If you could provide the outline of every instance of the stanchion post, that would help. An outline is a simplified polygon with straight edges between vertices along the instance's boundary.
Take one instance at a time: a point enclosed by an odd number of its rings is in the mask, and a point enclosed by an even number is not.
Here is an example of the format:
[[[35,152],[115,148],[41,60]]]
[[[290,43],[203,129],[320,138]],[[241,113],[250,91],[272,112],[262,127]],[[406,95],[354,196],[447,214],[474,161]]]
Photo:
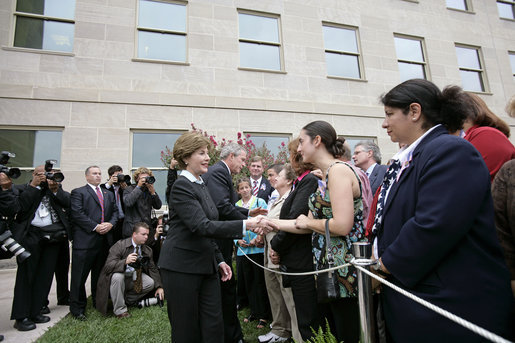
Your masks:
[[[371,278],[360,270],[356,268],[357,272],[358,291],[359,311],[360,313],[361,343],[376,343],[375,331],[375,319],[373,307],[372,288]],[[354,242],[352,248],[355,259],[355,263],[365,268],[370,269],[370,265],[374,263],[371,261],[372,249],[371,243],[366,242]]]

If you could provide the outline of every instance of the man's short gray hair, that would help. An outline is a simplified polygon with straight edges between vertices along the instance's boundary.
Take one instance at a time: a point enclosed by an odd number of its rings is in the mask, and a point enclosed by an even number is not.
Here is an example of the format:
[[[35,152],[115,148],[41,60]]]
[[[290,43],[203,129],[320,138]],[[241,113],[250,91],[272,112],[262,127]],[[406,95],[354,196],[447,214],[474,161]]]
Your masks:
[[[220,154],[220,158],[221,160],[225,160],[231,153],[235,156],[239,156],[242,151],[244,151],[244,147],[234,142],[231,142],[224,146],[221,150]]]
[[[363,150],[367,152],[372,150],[373,154],[373,158],[377,164],[381,164],[381,155],[380,150],[377,144],[372,141],[368,140],[366,141],[361,141],[356,144],[356,147],[359,146],[363,147]]]

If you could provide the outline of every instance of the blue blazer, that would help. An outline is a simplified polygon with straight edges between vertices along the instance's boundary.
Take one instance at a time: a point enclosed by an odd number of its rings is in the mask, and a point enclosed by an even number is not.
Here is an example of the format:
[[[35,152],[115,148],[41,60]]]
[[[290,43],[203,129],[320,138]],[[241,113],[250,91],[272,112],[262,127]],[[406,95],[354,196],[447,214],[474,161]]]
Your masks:
[[[374,195],[376,191],[381,185],[383,181],[384,176],[387,169],[387,166],[378,164],[376,164],[371,173],[369,177],[370,184],[372,193]]]
[[[384,225],[378,234],[378,250],[384,265],[391,273],[389,280],[422,298],[499,335],[509,338],[512,324],[513,297],[510,287],[510,279],[495,231],[493,206],[490,191],[490,178],[488,170],[481,156],[469,142],[448,134],[444,127],[437,127],[422,140],[413,153],[412,161],[392,187],[387,199],[383,221]],[[411,300],[387,287],[383,287],[384,312],[387,329],[395,342],[483,342],[481,337]]]

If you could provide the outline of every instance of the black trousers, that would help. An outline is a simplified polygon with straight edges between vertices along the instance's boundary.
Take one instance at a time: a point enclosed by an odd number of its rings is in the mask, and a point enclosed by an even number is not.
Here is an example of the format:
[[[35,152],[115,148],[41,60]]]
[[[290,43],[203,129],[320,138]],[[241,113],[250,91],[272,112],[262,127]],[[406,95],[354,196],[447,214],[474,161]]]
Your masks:
[[[58,304],[65,304],[69,302],[69,298],[70,294],[69,289],[69,274],[70,260],[69,241],[67,240],[59,243],[55,243],[58,245],[58,254],[57,258],[54,272],[56,281],[56,286],[57,300]],[[46,305],[48,306],[49,302],[47,293]]]
[[[318,309],[316,289],[314,276],[310,275],[306,276],[288,276],[291,285],[297,318],[298,326],[302,339],[306,341],[313,336],[311,329],[312,327],[316,332],[320,325],[320,315]],[[289,267],[288,271],[297,272],[290,269]]]
[[[223,324],[220,294],[220,282],[218,273],[207,275],[182,273],[161,269],[160,272],[165,294],[167,297],[167,304],[168,316],[171,326],[171,341],[174,343],[198,343],[202,342],[207,343],[222,343],[224,340]]]
[[[246,288],[248,292],[249,301],[251,312],[257,319],[270,319],[270,307],[264,276],[264,271],[259,267],[250,261],[244,256],[240,256],[244,259],[241,261]],[[264,256],[262,252],[257,254],[246,255],[251,259],[260,265],[264,265]]]
[[[249,305],[249,301],[248,294],[245,281],[245,277],[243,267],[244,259],[247,259],[243,256],[236,256],[236,262],[237,284],[237,304],[243,306]]]
[[[358,343],[360,339],[360,330],[359,307],[357,298],[341,298],[327,304],[327,319],[331,329],[331,331],[335,336],[338,342],[342,341],[352,343]]]
[[[236,285],[236,281],[235,276],[233,271],[231,279],[225,282],[221,282],[221,295],[224,330],[224,343],[232,343],[236,342],[241,339],[243,339],[243,335],[240,323],[237,314],[237,308]]]
[[[85,312],[87,301],[85,286],[86,281],[89,274],[91,271],[91,289],[93,304],[95,307],[96,291],[99,276],[107,258],[108,250],[107,240],[103,239],[101,247],[94,249],[72,249],[72,261],[70,291],[70,312],[74,315],[78,315]]]
[[[53,243],[49,244],[44,242],[40,242],[39,236],[35,227],[30,227],[23,241],[24,248],[31,253],[30,257],[22,263],[18,263],[12,308],[11,319],[21,320],[21,319],[34,317],[38,315],[45,304],[46,299],[51,286],[55,266],[59,250],[58,244]]]

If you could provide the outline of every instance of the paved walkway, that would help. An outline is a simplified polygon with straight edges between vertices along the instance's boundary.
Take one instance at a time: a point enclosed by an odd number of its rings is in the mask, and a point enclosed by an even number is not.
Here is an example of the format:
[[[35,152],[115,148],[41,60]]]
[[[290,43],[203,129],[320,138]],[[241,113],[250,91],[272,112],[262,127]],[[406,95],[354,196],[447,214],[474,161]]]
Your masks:
[[[19,343],[34,342],[50,327],[57,323],[63,317],[69,313],[69,306],[57,306],[55,283],[55,278],[49,296],[50,305],[49,303],[51,321],[43,324],[36,324],[37,328],[31,331],[21,332],[13,328],[14,322],[10,317],[16,273],[16,263],[10,260],[1,260],[0,265],[0,334],[4,335],[4,341],[1,343]],[[89,279],[86,283],[86,292],[90,295],[89,284]]]

